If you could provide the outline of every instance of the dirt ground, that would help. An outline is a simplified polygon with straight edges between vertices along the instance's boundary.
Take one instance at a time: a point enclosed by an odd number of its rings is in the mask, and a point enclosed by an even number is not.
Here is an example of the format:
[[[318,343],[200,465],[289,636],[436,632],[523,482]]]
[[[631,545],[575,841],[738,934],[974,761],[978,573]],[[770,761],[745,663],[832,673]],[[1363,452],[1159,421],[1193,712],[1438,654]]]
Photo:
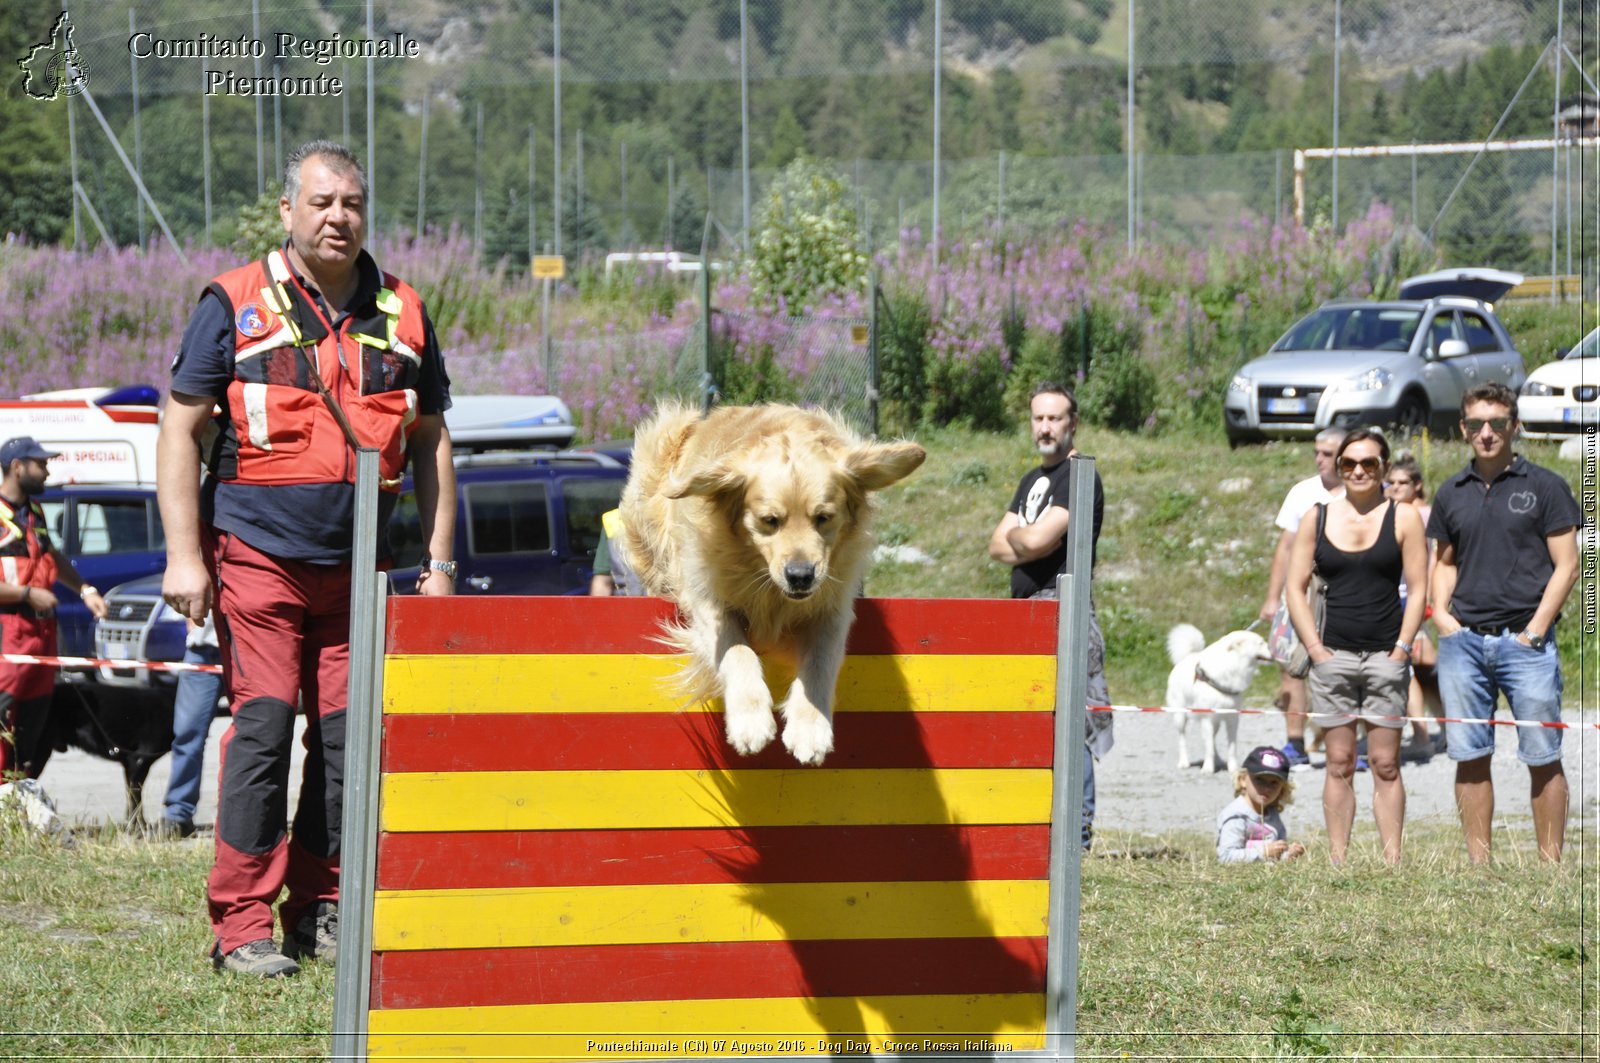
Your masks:
[[[1172,832],[1213,832],[1216,812],[1233,797],[1227,772],[1176,768],[1176,727],[1171,715],[1117,714],[1115,746],[1097,768],[1097,827],[1102,837],[1119,832],[1155,839]],[[124,805],[120,767],[75,750],[53,757],[41,781],[65,819],[77,825],[118,821]],[[1572,796],[1572,826],[1600,819],[1600,731],[1578,727],[1565,733],[1564,760]],[[1498,821],[1531,846],[1526,771],[1516,759],[1516,740],[1511,728],[1501,728],[1493,763]],[[1454,822],[1453,766],[1442,754],[1429,763],[1404,765],[1408,821]],[[1311,841],[1323,834],[1320,798],[1324,772],[1313,769],[1294,772],[1298,800],[1284,815],[1292,836]],[[216,746],[228,721],[213,721],[197,823],[208,825],[214,820],[216,793]],[[1255,745],[1282,742],[1283,726],[1276,716],[1241,716],[1239,757]],[[160,816],[169,763],[165,758],[153,768],[146,786],[145,815],[152,821]],[[1370,774],[1356,776],[1358,819],[1370,825],[1372,786]],[[299,742],[291,779],[291,802],[298,790]],[[1190,756],[1200,757],[1200,747],[1191,728]]]

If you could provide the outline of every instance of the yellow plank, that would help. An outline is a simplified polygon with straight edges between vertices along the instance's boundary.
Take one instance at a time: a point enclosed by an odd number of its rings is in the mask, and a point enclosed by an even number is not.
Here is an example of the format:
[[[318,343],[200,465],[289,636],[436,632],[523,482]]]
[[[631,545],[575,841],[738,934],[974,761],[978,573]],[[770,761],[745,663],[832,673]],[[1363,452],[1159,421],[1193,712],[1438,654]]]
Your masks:
[[[385,658],[384,697],[386,713],[675,712],[689,706],[672,688],[672,678],[681,666],[681,657],[618,654],[528,655],[391,655]],[[1047,655],[883,655],[848,657],[844,663],[836,690],[839,711],[1051,711],[1054,702],[1055,658]],[[778,697],[787,689],[787,677],[775,667],[768,678]]]
[[[400,950],[849,939],[961,938],[1039,936],[1046,932],[1048,882],[1041,880],[983,880],[967,882],[732,883],[398,891],[376,892],[373,943],[374,951]]]
[[[505,1060],[516,1059],[600,1061],[617,1059],[882,1053],[1001,1053],[1044,1047],[1044,994],[731,999],[370,1011],[368,1046],[371,1059]]]
[[[1052,777],[1049,769],[839,769],[798,767],[792,770],[661,770],[402,773],[383,776],[380,829],[391,832],[620,829],[691,827],[907,824],[1013,824],[1049,822]]]

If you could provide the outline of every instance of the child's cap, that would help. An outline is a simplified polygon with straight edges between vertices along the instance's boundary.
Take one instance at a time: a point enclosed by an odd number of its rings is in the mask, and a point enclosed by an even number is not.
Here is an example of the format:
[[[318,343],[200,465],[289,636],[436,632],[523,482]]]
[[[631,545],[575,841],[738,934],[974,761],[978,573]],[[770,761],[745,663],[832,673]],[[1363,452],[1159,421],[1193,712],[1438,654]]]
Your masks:
[[[1243,761],[1243,767],[1247,773],[1253,776],[1270,776],[1286,781],[1289,776],[1289,767],[1287,759],[1279,749],[1269,746],[1259,746],[1252,750]]]

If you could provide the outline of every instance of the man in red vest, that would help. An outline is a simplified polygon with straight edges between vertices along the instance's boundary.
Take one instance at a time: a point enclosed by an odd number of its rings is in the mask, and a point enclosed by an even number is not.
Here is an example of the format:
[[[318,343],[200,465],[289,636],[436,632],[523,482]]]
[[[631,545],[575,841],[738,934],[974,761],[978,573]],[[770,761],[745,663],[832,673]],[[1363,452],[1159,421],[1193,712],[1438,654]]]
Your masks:
[[[300,959],[336,959],[338,882],[345,746],[356,447],[376,448],[380,455],[379,558],[388,556],[383,534],[407,463],[411,462],[428,555],[419,589],[424,595],[452,594],[455,487],[450,440],[443,420],[450,389],[434,332],[415,290],[384,271],[365,250],[368,184],[357,160],[342,144],[314,140],[289,156],[279,208],[287,239],[264,259],[222,274],[203,291],[182,340],[158,443],[158,493],[169,551],[162,593],[172,608],[199,623],[214,601],[233,722],[222,739],[214,865],[207,883],[216,968],[267,977],[297,974]],[[306,715],[304,776],[291,830],[286,823],[291,742],[299,705]],[[273,905],[282,891],[282,949],[273,940]]]
[[[0,443],[0,614],[0,653],[53,657],[57,653],[56,596],[52,588],[58,580],[79,594],[96,618],[105,616],[107,607],[96,588],[86,583],[51,539],[43,510],[33,499],[43,491],[48,477],[47,461],[60,455],[47,451],[31,437],[21,436]],[[37,778],[48,755],[41,759],[39,745],[46,737],[56,666],[0,661],[0,730],[6,735],[0,742],[0,771],[20,771],[29,778]]]

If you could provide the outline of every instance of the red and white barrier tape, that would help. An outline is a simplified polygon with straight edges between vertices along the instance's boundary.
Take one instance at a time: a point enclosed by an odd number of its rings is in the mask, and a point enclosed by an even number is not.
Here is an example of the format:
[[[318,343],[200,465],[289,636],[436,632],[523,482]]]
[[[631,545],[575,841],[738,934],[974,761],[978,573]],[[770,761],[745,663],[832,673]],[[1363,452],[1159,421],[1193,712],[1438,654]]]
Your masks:
[[[143,669],[153,671],[219,673],[223,670],[220,665],[192,663],[54,656],[43,656],[20,654],[0,654],[0,660],[13,664],[42,665],[73,669],[98,668],[104,667],[118,669]]]
[[[1251,715],[1284,716],[1291,714],[1276,708],[1258,709],[1243,708],[1236,710],[1205,708],[1186,709],[1162,706],[1104,705],[1089,705],[1087,710],[1095,712],[1118,712],[1172,714],[1191,713],[1199,715]],[[1457,718],[1427,716],[1421,720],[1442,723],[1476,723],[1494,726],[1558,729],[1592,728],[1600,730],[1600,722],[1588,723],[1548,722],[1493,718],[1485,720],[1472,720]],[[1373,723],[1411,722],[1411,717],[1374,714],[1358,714],[1355,719]],[[1294,714],[1312,716],[1308,711]]]

